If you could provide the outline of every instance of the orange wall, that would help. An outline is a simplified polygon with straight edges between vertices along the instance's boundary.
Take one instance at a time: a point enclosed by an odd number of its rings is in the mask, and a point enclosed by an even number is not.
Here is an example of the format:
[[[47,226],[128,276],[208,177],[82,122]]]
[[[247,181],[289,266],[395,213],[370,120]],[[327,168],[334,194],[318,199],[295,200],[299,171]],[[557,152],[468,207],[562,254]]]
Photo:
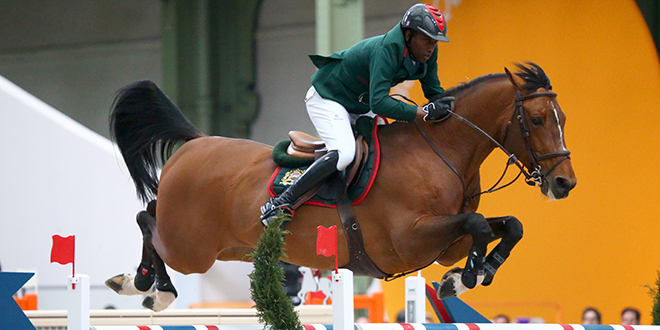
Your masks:
[[[515,62],[533,61],[542,66],[551,79],[560,104],[567,116],[566,140],[579,183],[567,200],[547,202],[537,189],[529,187],[521,181],[503,191],[484,197],[479,212],[487,216],[515,215],[523,222],[525,235],[490,287],[478,287],[460,297],[488,317],[503,312],[512,316],[540,316],[547,322],[579,323],[583,307],[594,306],[601,310],[604,323],[618,323],[620,310],[630,305],[642,311],[642,324],[650,324],[651,299],[645,286],[653,284],[660,266],[660,226],[659,222],[660,186],[660,129],[660,72],[657,55],[649,32],[633,0],[495,1],[464,1],[452,7],[448,28],[449,44],[440,43],[439,74],[443,86],[449,87],[488,73],[501,72]],[[403,279],[383,284],[390,319],[403,307]],[[490,186],[499,175],[505,160],[498,154],[483,166],[483,186]],[[427,282],[438,281],[447,269],[436,264],[422,271]],[[411,93],[418,102],[424,100],[416,85]],[[446,9],[443,1],[433,1],[441,10]],[[505,307],[502,303],[515,303],[524,307]]]

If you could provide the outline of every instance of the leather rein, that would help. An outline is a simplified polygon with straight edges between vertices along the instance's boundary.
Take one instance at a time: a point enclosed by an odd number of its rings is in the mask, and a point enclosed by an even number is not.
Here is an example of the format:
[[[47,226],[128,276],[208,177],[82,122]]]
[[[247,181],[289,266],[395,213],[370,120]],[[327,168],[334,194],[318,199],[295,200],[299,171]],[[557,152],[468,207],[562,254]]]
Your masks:
[[[524,101],[530,99],[547,96],[556,98],[557,94],[553,92],[540,92],[522,96],[518,90],[515,98],[516,104],[511,119],[507,125],[503,144],[501,144],[483,130],[468,120],[457,114],[453,110],[448,113],[467,125],[475,129],[490,140],[501,150],[508,156],[507,164],[500,178],[490,189],[465,197],[464,198],[460,213],[463,213],[463,209],[469,204],[471,200],[483,194],[495,192],[512,184],[519,178],[521,174],[525,176],[525,180],[528,185],[535,186],[541,186],[546,181],[546,177],[560,165],[564,161],[570,158],[570,151],[563,151],[555,152],[539,155],[532,149],[530,142],[530,132],[525,121]],[[517,117],[526,149],[532,161],[531,167],[534,169],[530,172],[514,154],[510,152],[503,146],[506,142],[511,124]],[[463,177],[449,159],[444,156],[424,131],[419,123],[416,119],[414,122],[418,130],[429,145],[434,151],[448,166],[455,173],[462,183],[464,191],[468,190]],[[508,183],[501,186],[497,187],[506,174],[507,170],[511,165],[515,165],[519,168],[520,172],[513,180]],[[539,162],[547,159],[561,157],[548,170],[544,172]]]

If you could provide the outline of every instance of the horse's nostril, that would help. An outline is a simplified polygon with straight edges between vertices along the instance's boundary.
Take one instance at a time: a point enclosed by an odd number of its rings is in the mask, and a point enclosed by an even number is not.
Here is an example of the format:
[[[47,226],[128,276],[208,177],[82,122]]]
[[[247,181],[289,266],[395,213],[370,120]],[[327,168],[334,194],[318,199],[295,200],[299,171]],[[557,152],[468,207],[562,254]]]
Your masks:
[[[571,185],[570,181],[562,177],[556,177],[555,180],[555,187],[559,190],[563,191],[567,191],[571,189],[572,188]]]

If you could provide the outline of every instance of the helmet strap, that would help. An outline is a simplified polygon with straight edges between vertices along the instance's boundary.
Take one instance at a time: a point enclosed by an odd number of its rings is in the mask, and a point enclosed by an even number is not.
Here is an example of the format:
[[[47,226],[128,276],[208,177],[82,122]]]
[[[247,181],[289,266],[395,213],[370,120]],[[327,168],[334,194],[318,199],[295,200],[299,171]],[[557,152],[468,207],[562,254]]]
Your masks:
[[[415,32],[415,31],[411,29],[408,29],[404,30],[404,40],[407,47],[409,47],[410,44],[414,36]],[[410,33],[407,33],[407,31],[410,31]],[[405,36],[408,35],[408,37]]]
[[[412,60],[416,62],[417,61],[412,54],[412,49],[411,44],[413,37],[414,39],[415,31],[411,29],[407,29],[409,30],[404,30],[404,39],[405,45]],[[408,37],[406,37],[406,35],[405,31],[411,31],[408,35]]]

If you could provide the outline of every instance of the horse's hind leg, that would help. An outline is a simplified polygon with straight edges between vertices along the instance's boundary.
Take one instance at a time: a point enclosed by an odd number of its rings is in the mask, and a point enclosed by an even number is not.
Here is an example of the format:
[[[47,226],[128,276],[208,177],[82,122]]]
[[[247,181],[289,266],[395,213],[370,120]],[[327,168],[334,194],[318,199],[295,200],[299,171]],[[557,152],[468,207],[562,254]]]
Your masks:
[[[155,281],[154,258],[153,256],[155,252],[150,242],[151,240],[151,235],[147,235],[143,226],[148,227],[145,221],[140,219],[140,214],[138,214],[137,221],[143,234],[143,244],[142,259],[140,264],[138,267],[134,281],[134,284],[137,289],[141,291],[148,291],[153,285]],[[156,200],[153,200],[147,204],[147,212],[154,220],[156,217]]]
[[[117,293],[121,295],[146,295],[150,292],[154,282],[154,270],[152,266],[152,260],[151,255],[146,246],[143,243],[143,250],[141,262],[137,269],[137,273],[135,277],[130,274],[123,274],[117,275],[107,280],[105,284]]]
[[[504,216],[506,217],[487,218],[489,223],[496,235],[502,237],[502,239],[494,249],[489,254],[486,259],[485,268],[486,271],[484,280],[481,285],[487,286],[491,284],[495,274],[498,269],[508,257],[515,245],[519,242],[523,235],[523,230],[522,223],[516,218],[512,216]]]
[[[147,296],[142,303],[143,307],[156,311],[161,311],[168,307],[178,295],[167,273],[164,263],[152,245],[153,231],[156,230],[156,221],[151,213],[155,213],[155,208],[148,208],[148,211],[138,212],[137,221],[143,234],[143,262],[145,254],[149,255],[151,259],[153,268],[151,270],[155,273],[156,290]],[[137,285],[137,276],[136,283]]]
[[[141,262],[137,269],[135,277],[129,274],[120,274],[109,279],[104,283],[120,295],[146,295],[150,293],[155,280],[155,272],[153,266],[153,249],[148,246],[143,237],[143,245]],[[148,204],[147,209],[148,213],[155,219],[155,211],[156,201],[154,200]]]

